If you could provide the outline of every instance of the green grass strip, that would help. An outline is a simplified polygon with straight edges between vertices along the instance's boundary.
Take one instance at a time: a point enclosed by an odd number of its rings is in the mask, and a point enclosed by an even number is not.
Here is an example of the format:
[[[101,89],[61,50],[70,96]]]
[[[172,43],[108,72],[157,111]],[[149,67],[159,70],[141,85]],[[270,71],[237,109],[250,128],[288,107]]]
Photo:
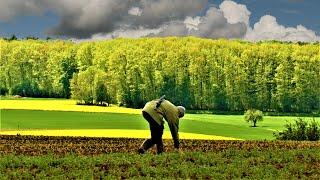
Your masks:
[[[213,153],[187,152],[182,154],[176,153],[168,153],[160,155],[147,154],[143,155],[124,153],[115,153],[96,156],[82,156],[74,155],[58,156],[54,155],[30,156],[0,155],[0,179],[44,179],[48,178],[61,179],[121,179],[135,178],[160,179],[241,179],[245,178],[252,179],[319,179],[320,175],[320,158],[319,149],[291,150],[279,150],[275,149],[262,151],[254,150],[250,151],[229,149],[224,151]]]

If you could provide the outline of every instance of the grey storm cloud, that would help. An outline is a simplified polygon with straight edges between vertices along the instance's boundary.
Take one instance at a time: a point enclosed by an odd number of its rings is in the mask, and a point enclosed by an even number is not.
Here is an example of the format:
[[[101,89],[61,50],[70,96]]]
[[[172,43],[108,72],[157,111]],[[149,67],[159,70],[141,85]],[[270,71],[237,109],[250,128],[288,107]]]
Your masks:
[[[187,16],[194,16],[202,10],[208,2],[208,0],[76,0],[44,0],[40,1],[36,0],[0,0],[0,21],[9,21],[14,17],[26,15],[40,15],[47,11],[51,11],[55,13],[60,17],[60,21],[57,26],[49,28],[47,32],[49,35],[64,36],[78,38],[87,38],[98,33],[108,33],[121,28],[137,28],[141,26],[147,28],[157,28],[164,23],[176,20],[182,20]],[[137,15],[129,13],[132,8],[136,8],[142,12]]]
[[[51,35],[56,35],[79,38],[85,38],[97,33],[110,32],[116,29],[120,26],[122,22],[128,14],[128,11],[134,2],[134,1],[119,0],[115,1],[109,0],[78,0],[76,4],[74,0],[68,4],[66,0],[61,0],[57,1],[50,5],[54,10],[61,18],[59,25],[55,27],[51,28],[46,32]]]
[[[150,36],[195,36],[209,38],[242,38],[246,33],[247,29],[247,25],[243,22],[238,22],[233,24],[229,23],[225,17],[224,18],[223,12],[218,9],[212,6],[206,13],[206,15],[200,18],[200,23],[198,24],[196,29],[189,30],[184,22],[180,21],[174,22],[169,23],[168,25],[164,27],[162,31],[157,34],[153,34]]]
[[[28,0],[24,1],[16,0],[0,0],[0,22],[5,22],[9,21],[13,18],[17,16],[30,15],[40,15],[42,14],[44,10],[44,6],[43,2],[34,0]]]
[[[206,16],[204,16],[202,21],[199,25],[199,30],[192,33],[194,34],[201,37],[212,38],[217,38],[221,37],[228,38],[241,38],[245,35],[247,28],[246,24],[243,22],[239,22],[234,24],[228,23],[227,19],[226,19],[221,11],[214,7],[212,7],[207,11]]]
[[[194,16],[198,13],[201,12],[207,3],[207,0],[142,0],[140,6],[142,10],[142,16],[138,17],[136,22],[138,25],[142,25],[147,27],[148,28],[155,28],[164,23],[167,22],[178,20],[183,20],[188,16]]]
[[[158,33],[153,33],[147,36],[155,37],[159,37],[176,36],[186,36],[190,34],[185,24],[181,21],[174,22],[174,21],[164,26],[163,30],[162,30]]]

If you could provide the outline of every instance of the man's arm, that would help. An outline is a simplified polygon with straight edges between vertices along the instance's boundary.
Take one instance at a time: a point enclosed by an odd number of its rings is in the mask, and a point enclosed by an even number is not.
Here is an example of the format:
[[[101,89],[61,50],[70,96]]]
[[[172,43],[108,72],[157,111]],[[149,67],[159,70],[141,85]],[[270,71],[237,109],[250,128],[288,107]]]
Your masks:
[[[179,140],[179,136],[178,132],[179,126],[179,120],[177,120],[177,123],[168,123],[170,129],[174,144],[174,147],[177,149],[179,149],[179,143],[180,145]]]
[[[165,95],[164,95],[161,97],[160,98],[157,102],[156,104],[156,108],[159,108],[161,104],[165,99]]]

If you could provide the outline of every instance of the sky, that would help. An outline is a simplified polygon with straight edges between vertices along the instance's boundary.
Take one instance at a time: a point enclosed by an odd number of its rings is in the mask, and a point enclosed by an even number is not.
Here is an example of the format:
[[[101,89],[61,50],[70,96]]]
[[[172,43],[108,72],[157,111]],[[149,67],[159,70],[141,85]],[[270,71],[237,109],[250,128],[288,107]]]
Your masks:
[[[20,38],[24,38],[28,36],[43,38],[49,37],[67,39],[73,39],[78,41],[108,39],[119,37],[129,37],[133,38],[149,36],[151,37],[182,36],[194,36],[214,39],[219,38],[240,39],[252,41],[269,40],[292,41],[302,41],[309,42],[320,41],[320,0],[314,0],[199,0],[76,0],[0,0],[0,36],[4,37],[8,37],[14,34]]]

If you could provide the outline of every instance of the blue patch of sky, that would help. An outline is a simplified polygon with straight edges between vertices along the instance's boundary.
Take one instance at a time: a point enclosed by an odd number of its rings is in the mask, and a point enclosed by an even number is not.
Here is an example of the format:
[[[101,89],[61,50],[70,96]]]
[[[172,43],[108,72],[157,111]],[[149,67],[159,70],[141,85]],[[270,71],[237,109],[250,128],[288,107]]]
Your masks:
[[[32,36],[44,39],[48,37],[49,36],[45,33],[48,28],[56,25],[59,23],[59,19],[57,15],[50,11],[43,13],[43,15],[39,16],[25,16],[17,17],[13,19],[8,22],[0,22],[0,36],[5,37],[9,37],[13,35],[13,34],[17,36],[19,38],[24,38],[28,36]]]

